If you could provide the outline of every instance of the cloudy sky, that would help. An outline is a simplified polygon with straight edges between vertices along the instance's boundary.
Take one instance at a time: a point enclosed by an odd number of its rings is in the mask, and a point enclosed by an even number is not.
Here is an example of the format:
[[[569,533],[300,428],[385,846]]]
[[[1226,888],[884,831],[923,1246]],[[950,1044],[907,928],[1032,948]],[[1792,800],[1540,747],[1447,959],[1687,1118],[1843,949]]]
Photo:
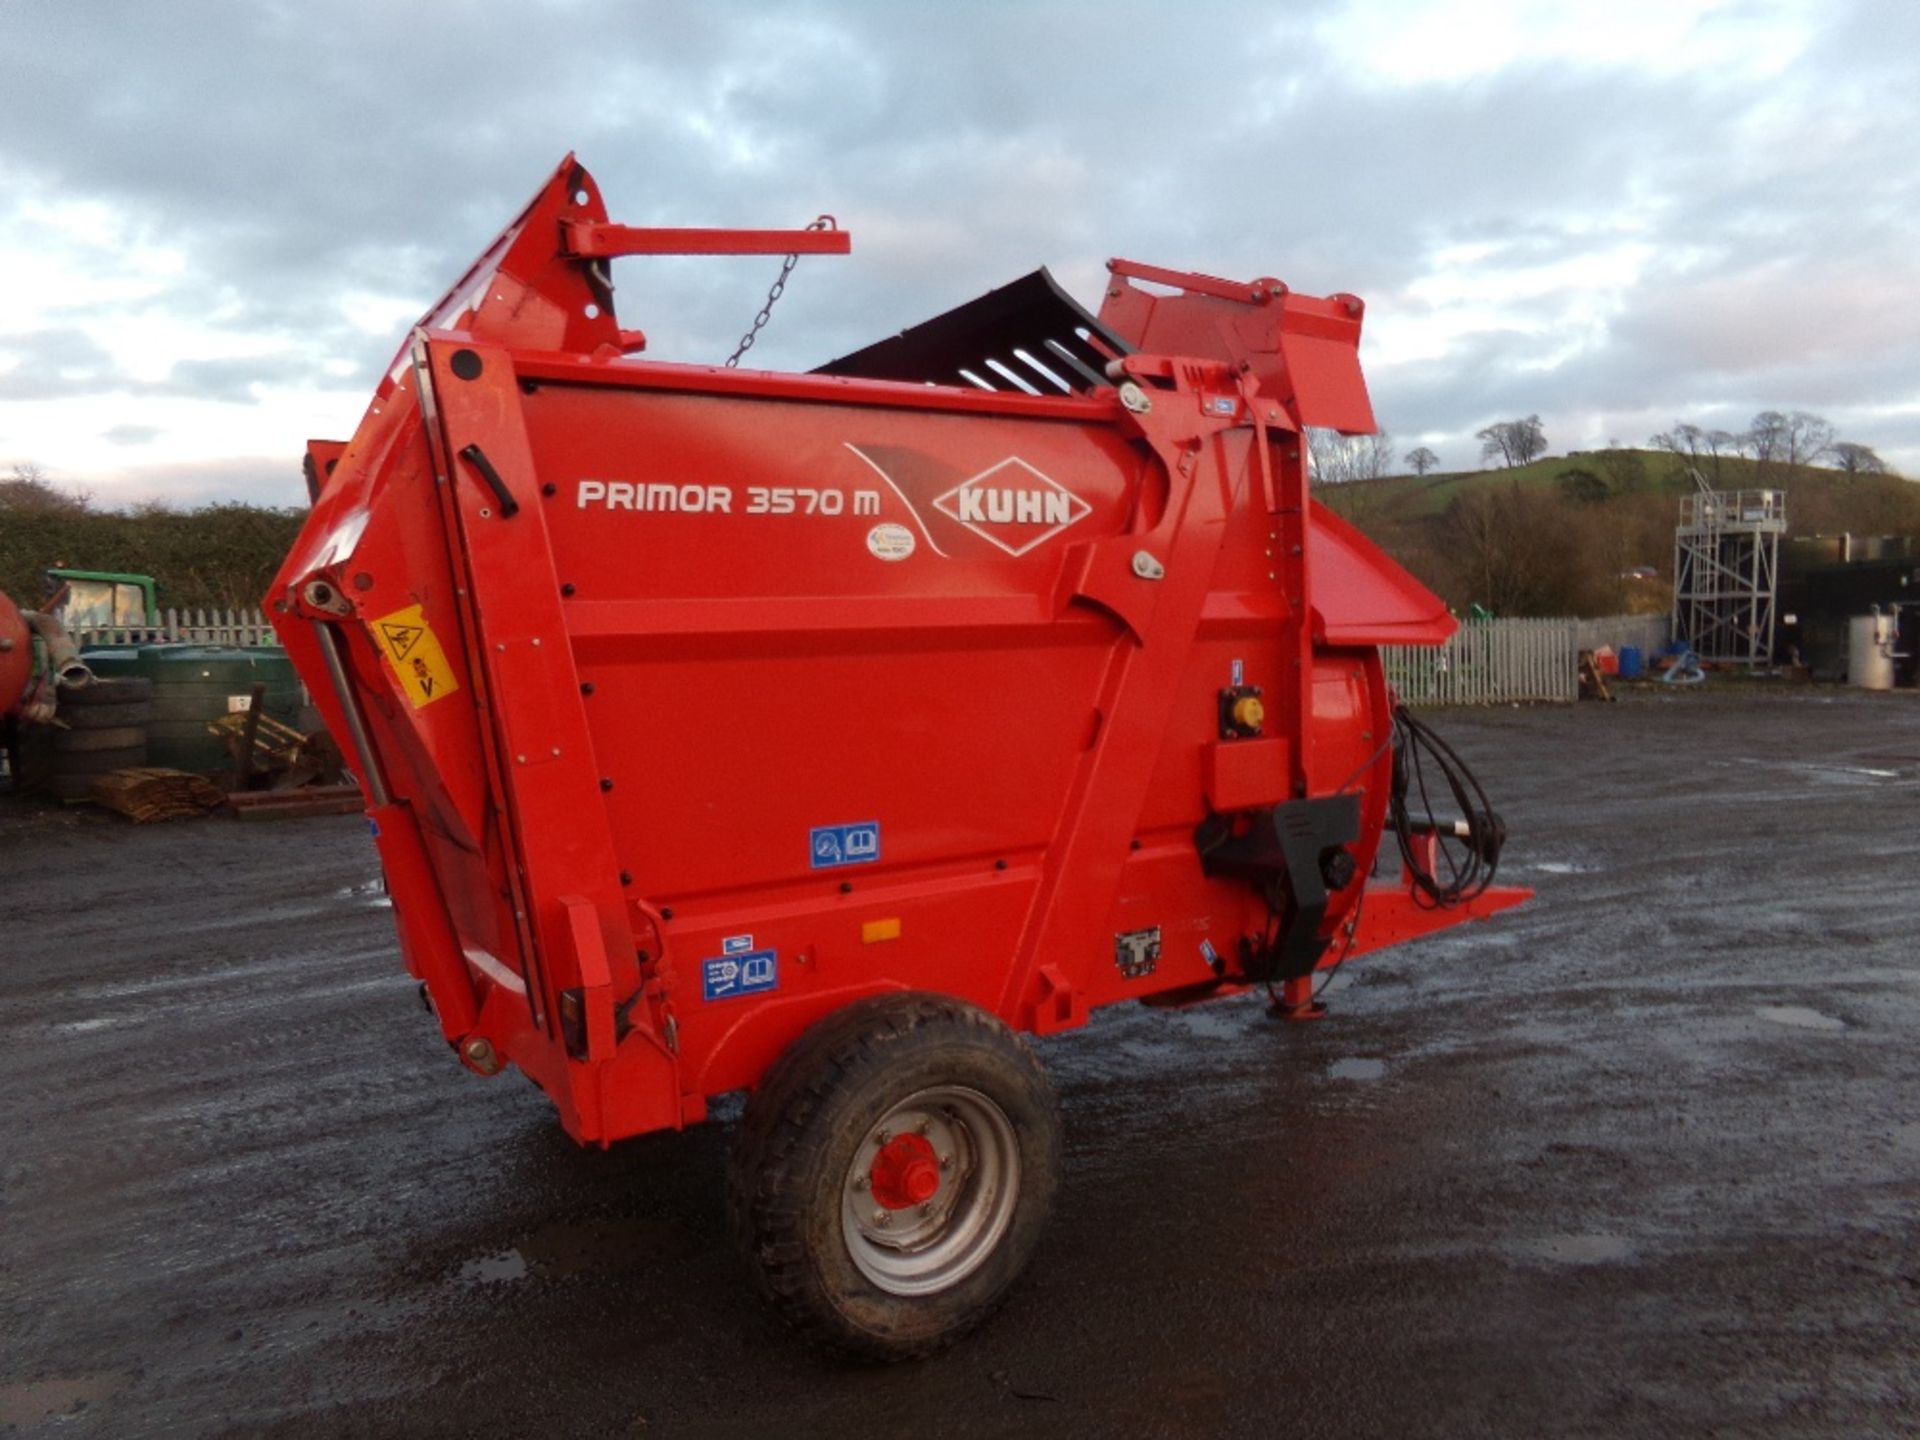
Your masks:
[[[1739,429],[1760,408],[1811,409],[1920,477],[1920,5],[1907,0],[1295,0],[1284,3],[648,3],[451,0],[0,0],[0,471],[24,461],[110,505],[148,498],[298,503],[301,442],[348,433],[404,332],[570,148],[594,171],[615,219],[641,224],[799,225],[828,210],[854,235],[854,256],[805,260],[753,357],[769,367],[806,368],[1044,264],[1090,304],[1109,254],[1368,299],[1366,362],[1382,426],[1465,467],[1487,422],[1538,411],[1555,451],[1645,438],[1681,419]],[[652,358],[712,362],[728,354],[779,264],[763,258],[617,261],[621,322],[648,331]]]

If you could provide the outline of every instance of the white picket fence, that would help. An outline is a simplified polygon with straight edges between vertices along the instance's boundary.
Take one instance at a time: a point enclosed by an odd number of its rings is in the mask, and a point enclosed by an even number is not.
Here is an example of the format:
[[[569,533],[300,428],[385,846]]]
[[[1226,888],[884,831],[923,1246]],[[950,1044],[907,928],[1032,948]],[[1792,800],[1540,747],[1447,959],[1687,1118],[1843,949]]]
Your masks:
[[[1670,625],[1666,615],[1594,618],[1511,618],[1464,622],[1449,643],[1439,647],[1382,647],[1382,656],[1388,678],[1404,703],[1422,706],[1574,701],[1578,696],[1578,653],[1603,646],[1640,648],[1649,661],[1668,643]]]
[[[1564,619],[1507,618],[1463,623],[1452,639],[1440,647],[1383,647],[1382,656],[1388,679],[1403,702],[1411,706],[1468,705],[1519,702],[1569,702],[1578,698],[1576,621]]]
[[[139,627],[94,627],[74,630],[72,636],[81,649],[175,641],[228,646],[276,645],[279,639],[263,613],[258,608],[249,610],[167,609],[160,612],[158,625]]]

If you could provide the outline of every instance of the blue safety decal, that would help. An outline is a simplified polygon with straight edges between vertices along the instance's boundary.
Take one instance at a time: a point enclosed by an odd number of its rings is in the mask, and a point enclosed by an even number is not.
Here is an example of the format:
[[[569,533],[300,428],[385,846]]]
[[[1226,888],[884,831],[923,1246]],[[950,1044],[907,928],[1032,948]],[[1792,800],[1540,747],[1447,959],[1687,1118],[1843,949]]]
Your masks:
[[[880,857],[880,824],[876,820],[819,827],[810,830],[810,868],[818,869],[876,863]]]
[[[769,949],[706,959],[702,963],[703,1000],[709,1001],[770,991],[778,987],[777,951]]]
[[[1200,954],[1210,968],[1219,969],[1219,954],[1209,939],[1202,938],[1199,945]]]
[[[1244,671],[1242,659],[1235,658],[1231,662],[1230,670],[1231,676],[1231,685],[1235,688],[1241,687],[1244,683]]]
[[[732,956],[746,953],[753,950],[753,937],[749,934],[733,936],[723,939],[721,948],[724,955]]]

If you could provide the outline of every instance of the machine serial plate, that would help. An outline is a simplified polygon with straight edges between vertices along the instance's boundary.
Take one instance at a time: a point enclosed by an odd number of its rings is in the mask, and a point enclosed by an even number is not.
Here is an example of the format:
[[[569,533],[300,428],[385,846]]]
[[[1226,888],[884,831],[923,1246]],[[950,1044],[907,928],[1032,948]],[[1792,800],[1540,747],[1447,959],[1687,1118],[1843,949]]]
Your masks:
[[[1154,973],[1161,951],[1161,928],[1157,927],[1117,934],[1115,944],[1116,965],[1124,977],[1130,979],[1141,978]]]

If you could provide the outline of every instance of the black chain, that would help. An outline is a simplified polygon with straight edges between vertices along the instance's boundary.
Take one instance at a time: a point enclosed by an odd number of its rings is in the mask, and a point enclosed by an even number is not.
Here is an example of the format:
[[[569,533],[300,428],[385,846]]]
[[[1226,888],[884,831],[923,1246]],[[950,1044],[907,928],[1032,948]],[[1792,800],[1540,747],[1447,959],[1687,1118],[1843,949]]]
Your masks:
[[[794,270],[800,257],[799,253],[790,253],[785,256],[782,267],[768,294],[767,299],[757,314],[749,330],[744,334],[735,350],[725,361],[725,368],[736,368],[744,354],[754,345],[760,332],[770,320],[772,310],[783,294],[788,279]],[[810,231],[838,229],[834,216],[823,214],[805,228]]]

